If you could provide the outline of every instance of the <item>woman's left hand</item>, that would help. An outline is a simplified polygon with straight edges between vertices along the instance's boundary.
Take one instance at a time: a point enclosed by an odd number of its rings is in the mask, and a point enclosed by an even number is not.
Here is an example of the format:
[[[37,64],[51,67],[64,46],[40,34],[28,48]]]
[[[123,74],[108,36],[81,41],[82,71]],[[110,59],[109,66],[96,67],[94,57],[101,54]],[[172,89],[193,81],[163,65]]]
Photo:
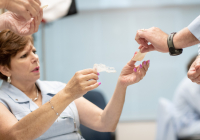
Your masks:
[[[126,87],[133,84],[138,82],[143,79],[143,78],[146,74],[147,71],[149,67],[150,60],[146,61],[142,61],[144,62],[138,66],[135,66],[136,61],[130,60],[125,66],[122,70],[120,75],[119,77],[119,81],[122,85],[122,86]]]
[[[8,29],[9,29],[14,32],[22,36],[29,35],[30,35],[38,31],[39,26],[42,20],[43,14],[43,10],[41,9],[39,13],[36,17],[33,18],[28,21],[24,18],[23,17],[12,12],[7,12],[3,14],[5,23],[5,28]]]

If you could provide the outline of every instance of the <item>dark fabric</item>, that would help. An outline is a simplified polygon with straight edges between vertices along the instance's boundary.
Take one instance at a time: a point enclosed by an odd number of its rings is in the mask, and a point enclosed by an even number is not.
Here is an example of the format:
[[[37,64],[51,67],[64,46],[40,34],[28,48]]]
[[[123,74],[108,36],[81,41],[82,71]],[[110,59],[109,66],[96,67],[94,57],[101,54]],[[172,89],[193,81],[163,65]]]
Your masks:
[[[82,136],[87,140],[115,140],[115,135],[113,133],[107,132],[98,132],[88,128],[82,125],[80,125],[80,128]],[[88,93],[84,95],[85,98],[99,107],[99,108],[104,109],[106,105],[105,99],[104,98],[102,94],[98,91],[89,91]]]
[[[64,17],[71,15],[77,14],[78,10],[77,12],[76,4],[75,0],[72,0],[72,2],[69,10],[67,15]]]
[[[198,136],[191,137],[185,138],[180,138],[177,140],[200,140],[200,135]]]

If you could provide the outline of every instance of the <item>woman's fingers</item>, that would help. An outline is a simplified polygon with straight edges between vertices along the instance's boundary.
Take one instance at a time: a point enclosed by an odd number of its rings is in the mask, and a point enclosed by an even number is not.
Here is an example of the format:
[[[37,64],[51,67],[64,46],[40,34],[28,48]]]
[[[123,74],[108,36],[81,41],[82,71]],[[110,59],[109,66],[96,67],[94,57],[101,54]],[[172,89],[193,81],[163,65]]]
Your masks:
[[[94,84],[86,87],[86,90],[89,91],[94,89],[98,87],[101,83],[102,82],[98,82]]]
[[[151,61],[147,60],[149,61],[143,61],[142,65],[146,71],[147,71],[149,67],[149,62]]]
[[[84,75],[85,75],[89,74],[94,73],[98,75],[100,74],[96,71],[98,70],[92,69],[87,69],[79,71],[81,73]]]
[[[86,81],[91,80],[91,79],[98,80],[98,75],[94,73],[91,73],[87,75],[82,76],[84,77],[82,78]]]
[[[134,71],[137,75],[138,73],[138,75],[140,78],[140,80],[144,78],[143,77],[147,74],[146,73],[149,67],[150,60],[146,61],[145,61],[141,64],[135,68],[134,67]]]
[[[146,71],[142,65],[140,64],[138,71],[139,71],[139,76],[140,74],[141,79],[146,75]]]
[[[97,80],[89,80],[91,81],[86,81],[85,84],[86,87],[93,85],[97,83]]]

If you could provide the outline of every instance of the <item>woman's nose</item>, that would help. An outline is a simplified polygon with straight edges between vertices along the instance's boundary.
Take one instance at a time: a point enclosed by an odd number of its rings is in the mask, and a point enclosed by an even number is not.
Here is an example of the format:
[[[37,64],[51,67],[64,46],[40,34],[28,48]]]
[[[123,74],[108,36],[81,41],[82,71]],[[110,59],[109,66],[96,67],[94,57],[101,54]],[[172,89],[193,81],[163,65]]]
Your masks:
[[[31,53],[33,54],[32,57],[32,63],[39,61],[37,60],[39,59],[37,54]]]

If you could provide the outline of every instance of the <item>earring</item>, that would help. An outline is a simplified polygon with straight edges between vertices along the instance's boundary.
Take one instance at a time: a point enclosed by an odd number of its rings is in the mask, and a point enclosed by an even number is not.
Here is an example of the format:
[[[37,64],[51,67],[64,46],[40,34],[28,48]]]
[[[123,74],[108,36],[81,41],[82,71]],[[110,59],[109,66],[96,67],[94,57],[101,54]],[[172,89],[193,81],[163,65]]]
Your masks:
[[[10,83],[11,83],[11,79],[12,78],[8,77],[7,82]]]

